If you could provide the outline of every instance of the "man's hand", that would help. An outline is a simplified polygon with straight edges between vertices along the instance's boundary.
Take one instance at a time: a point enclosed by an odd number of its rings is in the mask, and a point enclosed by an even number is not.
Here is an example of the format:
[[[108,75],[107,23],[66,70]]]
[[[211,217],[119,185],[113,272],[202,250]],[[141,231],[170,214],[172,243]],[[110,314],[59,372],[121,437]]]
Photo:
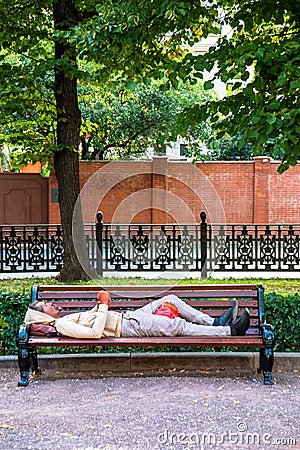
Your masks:
[[[97,295],[97,299],[99,304],[104,304],[108,305],[109,308],[110,304],[110,296],[109,292],[105,291],[100,291]]]

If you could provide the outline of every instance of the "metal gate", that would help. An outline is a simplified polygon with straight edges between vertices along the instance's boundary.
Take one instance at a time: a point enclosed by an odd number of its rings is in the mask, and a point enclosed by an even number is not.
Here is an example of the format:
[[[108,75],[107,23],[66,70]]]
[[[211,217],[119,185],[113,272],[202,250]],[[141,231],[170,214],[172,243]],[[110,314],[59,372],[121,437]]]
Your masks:
[[[48,224],[48,180],[44,178],[39,174],[35,173],[0,173],[0,225],[37,224]]]

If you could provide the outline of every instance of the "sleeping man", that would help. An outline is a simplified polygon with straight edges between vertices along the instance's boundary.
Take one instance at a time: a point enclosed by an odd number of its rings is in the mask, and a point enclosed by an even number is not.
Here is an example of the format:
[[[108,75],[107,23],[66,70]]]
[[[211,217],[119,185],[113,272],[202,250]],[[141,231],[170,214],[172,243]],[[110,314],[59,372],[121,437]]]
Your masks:
[[[141,308],[123,313],[109,311],[110,295],[106,290],[98,293],[96,306],[90,310],[77,313],[73,313],[60,317],[60,311],[54,303],[37,301],[31,304],[25,314],[25,324],[41,324],[49,327],[49,331],[56,332],[64,336],[79,338],[124,337],[189,336],[244,336],[250,325],[250,315],[247,309],[237,321],[238,302],[234,301],[230,309],[220,317],[214,318],[192,307],[174,295],[168,295],[158,300],[154,300]]]

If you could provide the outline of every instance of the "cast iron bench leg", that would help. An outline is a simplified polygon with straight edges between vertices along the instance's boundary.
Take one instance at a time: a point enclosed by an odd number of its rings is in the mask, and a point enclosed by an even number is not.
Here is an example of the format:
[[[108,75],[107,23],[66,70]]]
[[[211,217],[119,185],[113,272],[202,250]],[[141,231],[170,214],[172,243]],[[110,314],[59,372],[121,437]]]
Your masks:
[[[265,385],[273,385],[273,379],[272,372],[274,360],[274,354],[273,350],[274,344],[274,334],[273,330],[271,326],[268,325],[263,328],[262,338],[263,337],[264,348],[260,348],[259,367],[256,372],[261,373],[263,370],[264,382]]]
[[[37,349],[36,347],[30,347],[30,353],[32,364],[32,372],[33,374],[38,375],[42,373],[42,370],[40,369],[38,364]]]
[[[19,331],[17,336],[18,352],[18,362],[20,373],[20,380],[17,385],[25,387],[29,384],[29,375],[31,366],[31,362],[30,347],[28,344],[29,332],[29,326],[24,324],[19,327]]]

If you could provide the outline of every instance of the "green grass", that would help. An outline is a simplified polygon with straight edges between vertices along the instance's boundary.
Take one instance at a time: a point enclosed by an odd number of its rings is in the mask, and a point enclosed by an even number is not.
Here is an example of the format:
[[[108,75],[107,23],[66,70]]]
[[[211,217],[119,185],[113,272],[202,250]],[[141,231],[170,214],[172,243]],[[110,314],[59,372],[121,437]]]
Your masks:
[[[108,285],[106,286],[121,285],[164,285],[187,284],[262,284],[265,288],[266,293],[275,292],[279,294],[289,294],[300,293],[300,279],[283,279],[277,278],[271,279],[251,278],[236,279],[232,278],[224,279],[220,279],[210,278],[205,280],[197,278],[179,279],[163,279],[165,278],[148,279],[141,277],[132,277],[128,278],[103,278],[102,281],[78,282],[71,284]],[[0,290],[4,290],[9,292],[24,293],[30,292],[31,286],[34,284],[62,284],[53,277],[46,278],[32,277],[21,279],[16,278],[0,280]]]

